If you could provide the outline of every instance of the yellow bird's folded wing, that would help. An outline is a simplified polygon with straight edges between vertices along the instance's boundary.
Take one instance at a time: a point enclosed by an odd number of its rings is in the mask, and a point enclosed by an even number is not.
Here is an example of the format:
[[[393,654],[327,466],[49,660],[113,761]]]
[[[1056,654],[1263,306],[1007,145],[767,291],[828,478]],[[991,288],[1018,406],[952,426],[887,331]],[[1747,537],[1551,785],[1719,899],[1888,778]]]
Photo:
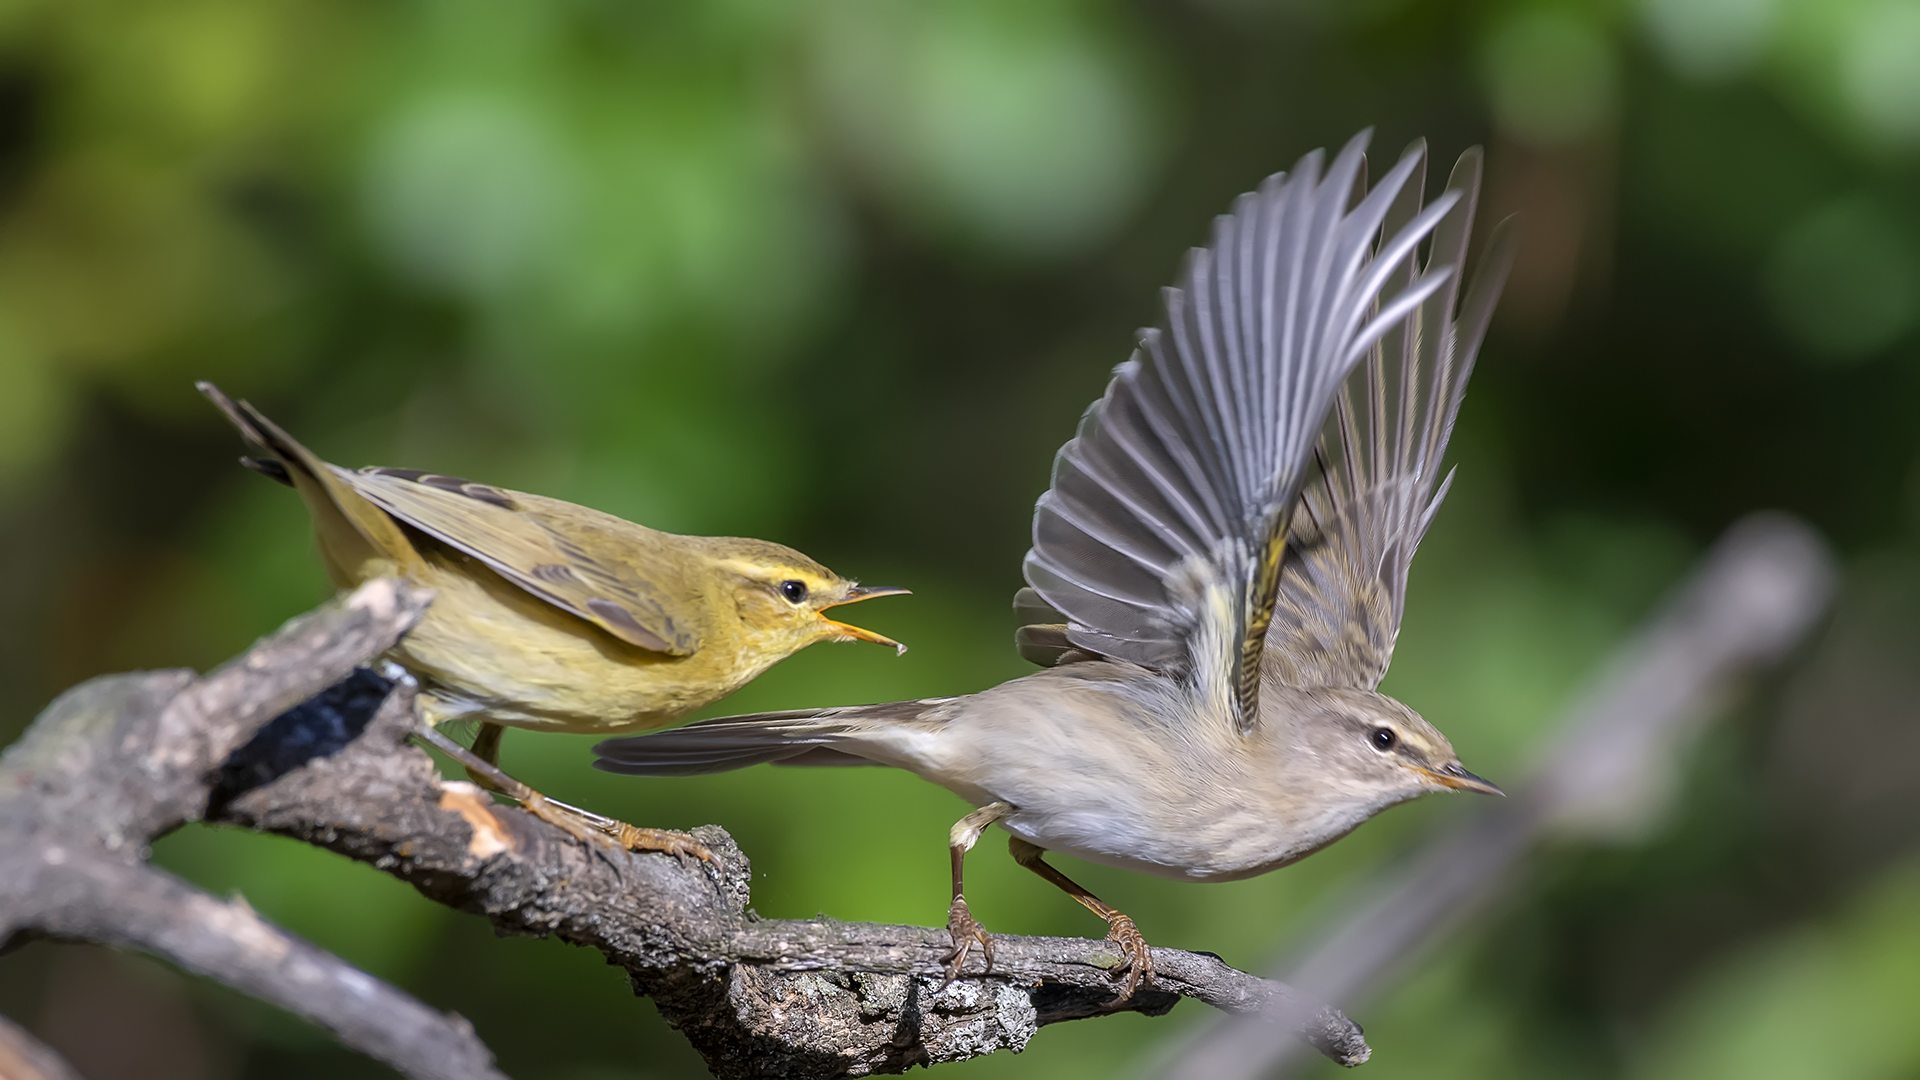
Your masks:
[[[374,467],[356,471],[333,466],[359,493],[402,522],[478,560],[529,593],[640,648],[678,656],[691,655],[699,646],[699,621],[693,616],[697,600],[664,562],[661,542],[678,539],[588,508],[420,470]]]

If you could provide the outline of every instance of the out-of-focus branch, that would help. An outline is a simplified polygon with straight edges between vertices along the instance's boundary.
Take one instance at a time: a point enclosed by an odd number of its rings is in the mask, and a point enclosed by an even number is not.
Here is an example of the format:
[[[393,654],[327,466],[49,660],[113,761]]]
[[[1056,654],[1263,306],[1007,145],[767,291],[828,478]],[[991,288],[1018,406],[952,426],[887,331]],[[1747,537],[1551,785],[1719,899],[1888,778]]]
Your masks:
[[[63,1058],[6,1017],[0,1017],[0,1077],[9,1080],[82,1080]]]
[[[1627,840],[1643,834],[1663,818],[1678,786],[1680,752],[1695,731],[1715,713],[1741,676],[1777,661],[1800,641],[1827,607],[1836,576],[1826,546],[1806,525],[1779,514],[1749,516],[1728,530],[1701,565],[1642,630],[1615,652],[1567,714],[1530,774],[1513,795],[1425,845],[1409,864],[1365,888],[1343,917],[1307,939],[1317,943],[1287,970],[1287,979],[1312,999],[1354,1006],[1408,968],[1438,935],[1483,911],[1513,883],[1515,866],[1545,840]],[[1243,1080],[1276,1074],[1298,1060],[1288,1040],[1275,1038],[1271,1027],[1231,1019],[1207,1023],[1157,1059],[1153,1074],[1208,1080]]]
[[[0,944],[22,934],[99,942],[144,950],[280,1006],[333,1031],[342,1041],[413,1076],[466,1080],[499,1077],[488,1052],[463,1020],[436,1011],[260,919],[241,902],[220,901],[144,863],[148,843],[157,835],[203,815],[220,764],[275,716],[350,674],[358,663],[389,648],[416,621],[429,598],[381,580],[292,623],[233,662],[200,679],[189,672],[163,672],[98,678],[64,694],[0,760]]]
[[[587,842],[494,800],[469,783],[444,781],[430,758],[408,741],[417,729],[412,690],[356,666],[390,648],[421,614],[428,597],[378,581],[288,627],[206,678],[172,671],[97,679],[64,694],[0,760],[0,941],[35,934],[146,950],[304,1016],[409,1076],[465,1080],[500,1076],[472,1029],[273,926],[238,901],[220,901],[144,863],[148,842],[171,828],[203,818],[279,833],[373,864],[436,900],[484,916],[501,932],[551,936],[601,951],[686,1034],[719,1077],[779,1075],[797,1080],[890,1072],[1024,1046],[1040,1025],[1120,1011],[1162,1014],[1187,995],[1229,1011],[1284,1015],[1294,1035],[1343,1064],[1366,1058],[1360,1028],[1336,1010],[1311,1004],[1284,985],[1234,970],[1214,957],[1156,948],[1156,983],[1120,1006],[1112,1001],[1118,956],[1106,941],[996,936],[995,970],[942,985],[945,930],[817,920],[761,920],[748,911],[750,866],[725,831],[711,825],[695,832],[718,857],[715,866]]]

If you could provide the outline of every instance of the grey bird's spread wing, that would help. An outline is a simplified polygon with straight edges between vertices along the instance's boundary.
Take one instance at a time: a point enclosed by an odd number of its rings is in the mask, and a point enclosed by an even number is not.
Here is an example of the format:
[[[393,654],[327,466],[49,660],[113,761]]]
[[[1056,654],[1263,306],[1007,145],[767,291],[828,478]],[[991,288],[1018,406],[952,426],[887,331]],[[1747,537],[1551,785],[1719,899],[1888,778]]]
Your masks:
[[[1237,200],[1231,214],[1216,219],[1210,246],[1190,253],[1179,287],[1166,290],[1164,323],[1141,333],[1138,346],[1056,458],[1051,485],[1038,501],[1025,573],[1038,619],[1050,608],[1062,617],[1022,630],[1023,653],[1054,658],[1076,649],[1203,682],[1226,695],[1241,731],[1257,716],[1260,659],[1280,585],[1286,531],[1331,401],[1355,363],[1444,283],[1443,265],[1381,297],[1456,197],[1451,193],[1411,215],[1375,249],[1390,210],[1398,206],[1424,155],[1408,154],[1370,192],[1365,188],[1365,133],[1351,141],[1324,171],[1317,151]]]
[[[1463,303],[1460,295],[1481,170],[1481,153],[1475,148],[1460,158],[1447,185],[1459,198],[1435,231],[1426,264],[1409,254],[1387,287],[1387,295],[1403,292],[1421,277],[1445,267],[1452,272],[1406,323],[1393,327],[1337,396],[1318,449],[1319,474],[1306,483],[1290,526],[1274,618],[1266,637],[1263,665],[1286,685],[1375,689],[1387,671],[1400,624],[1410,561],[1446,493],[1452,475],[1436,486],[1440,464],[1494,306],[1511,265],[1514,234],[1509,220],[1495,229]],[[1387,219],[1387,229],[1420,213],[1419,179],[1403,188]]]

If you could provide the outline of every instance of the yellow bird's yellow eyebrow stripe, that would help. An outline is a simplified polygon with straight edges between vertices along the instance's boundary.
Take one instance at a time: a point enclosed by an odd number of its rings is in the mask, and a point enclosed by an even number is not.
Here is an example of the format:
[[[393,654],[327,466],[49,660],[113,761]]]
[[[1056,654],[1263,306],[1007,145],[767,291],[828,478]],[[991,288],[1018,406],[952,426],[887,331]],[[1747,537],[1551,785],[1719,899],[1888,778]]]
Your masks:
[[[746,579],[766,581],[770,584],[777,580],[792,579],[799,580],[807,584],[810,590],[834,584],[831,579],[825,578],[810,570],[798,567],[779,568],[774,578],[769,578],[767,565],[736,559],[720,559],[710,564],[714,569],[735,574]]]

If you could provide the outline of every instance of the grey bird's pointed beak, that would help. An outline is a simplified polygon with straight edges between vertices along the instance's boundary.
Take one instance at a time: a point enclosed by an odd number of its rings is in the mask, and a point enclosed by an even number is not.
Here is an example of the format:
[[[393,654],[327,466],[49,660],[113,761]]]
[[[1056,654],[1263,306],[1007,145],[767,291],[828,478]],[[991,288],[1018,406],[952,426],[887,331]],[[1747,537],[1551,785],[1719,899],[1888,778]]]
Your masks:
[[[1439,784],[1451,789],[1504,797],[1506,793],[1494,784],[1470,772],[1457,762],[1452,762],[1438,770],[1419,769],[1422,773]]]

